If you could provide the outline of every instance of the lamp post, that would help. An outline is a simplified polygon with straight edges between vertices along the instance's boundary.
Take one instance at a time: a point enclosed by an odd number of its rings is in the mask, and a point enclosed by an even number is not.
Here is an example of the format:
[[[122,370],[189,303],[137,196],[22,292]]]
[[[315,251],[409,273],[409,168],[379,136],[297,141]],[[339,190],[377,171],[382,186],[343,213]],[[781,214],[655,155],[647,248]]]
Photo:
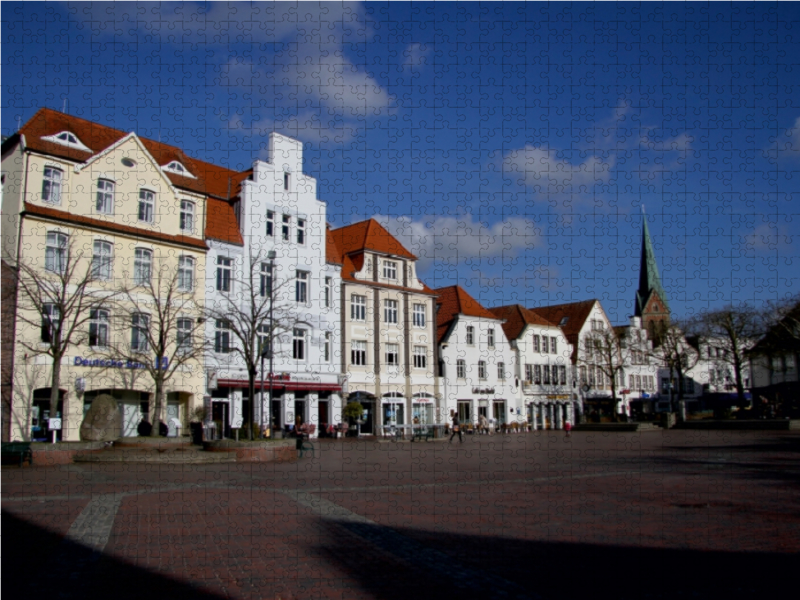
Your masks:
[[[275,250],[270,250],[267,255],[270,262],[270,276],[268,280],[269,308],[269,333],[266,348],[261,347],[259,351],[260,361],[261,385],[260,388],[261,406],[259,424],[260,436],[263,437],[264,433],[264,405],[263,400],[265,372],[264,364],[267,353],[269,356],[269,371],[270,375],[269,386],[269,398],[266,411],[268,422],[271,409],[271,404],[273,396],[273,340],[274,318],[273,306],[274,304],[274,263],[276,256]]]

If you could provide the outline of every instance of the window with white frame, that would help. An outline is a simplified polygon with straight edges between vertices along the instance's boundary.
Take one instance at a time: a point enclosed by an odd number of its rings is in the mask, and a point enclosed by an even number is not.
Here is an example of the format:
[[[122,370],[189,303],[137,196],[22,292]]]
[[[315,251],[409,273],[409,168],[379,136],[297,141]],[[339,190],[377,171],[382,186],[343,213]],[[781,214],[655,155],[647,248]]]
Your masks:
[[[193,202],[186,200],[181,200],[180,207],[180,230],[185,233],[191,233],[194,231],[195,215],[195,205]]]
[[[386,299],[384,302],[384,321],[387,323],[391,323],[396,324],[398,321],[398,303],[396,300]]]
[[[386,344],[385,357],[386,364],[390,366],[399,366],[399,344]]]
[[[366,321],[366,296],[358,295],[353,294],[351,297],[351,319],[354,321]]]
[[[142,313],[134,313],[131,317],[131,351],[147,352],[149,348],[148,338],[149,320],[149,315]]]
[[[466,344],[471,346],[474,345],[474,327],[472,326],[467,326],[466,329]]]
[[[420,303],[414,303],[413,306],[413,326],[418,327],[425,327],[426,323],[426,308],[424,304]]]
[[[98,280],[109,280],[112,276],[112,256],[113,248],[112,244],[106,241],[99,240],[95,240],[93,244],[92,269],[92,278]]]
[[[97,185],[96,206],[96,212],[103,214],[113,214],[114,210],[114,197],[115,185],[112,181],[105,179],[98,179]]]
[[[270,295],[273,286],[272,265],[266,262],[262,262],[260,268],[259,295],[264,298]]]
[[[557,338],[555,337],[551,337],[550,339],[550,343],[551,353],[553,354],[557,354]]]
[[[284,172],[283,177],[283,187],[284,191],[289,191],[290,187],[290,173],[286,172]]]
[[[229,353],[231,350],[230,341],[231,343],[231,332],[230,321],[223,319],[215,319],[215,332],[214,351],[218,353]]]
[[[541,352],[545,354],[549,353],[549,339],[548,337],[543,335],[541,338],[542,345]]]
[[[290,239],[290,227],[291,219],[290,215],[283,214],[282,216],[281,237],[282,241],[288,242]]]
[[[486,379],[487,375],[486,368],[486,362],[482,360],[478,362],[478,375],[479,379],[483,380]]]
[[[542,382],[545,386],[550,384],[550,366],[548,365],[543,365],[543,370],[542,368],[543,373]]]
[[[536,352],[540,352],[540,336],[538,335],[533,335],[533,351]]]
[[[397,263],[394,261],[385,260],[383,263],[383,278],[391,280],[397,280]]]
[[[61,200],[61,195],[63,172],[59,169],[52,167],[45,167],[42,190],[42,201],[51,204],[60,204]]]
[[[466,364],[465,360],[461,359],[457,359],[456,366],[457,379],[466,379]]]
[[[297,303],[308,303],[308,288],[309,272],[297,270],[296,273],[295,299]]]
[[[274,237],[275,225],[275,213],[271,210],[266,210],[266,235],[271,238]]]
[[[59,332],[60,326],[60,312],[56,305],[52,303],[45,303],[42,307],[41,341],[45,343],[51,343],[53,340],[56,333]]]
[[[551,367],[552,381],[553,385],[558,385],[559,381],[558,376],[558,365],[552,365]]]
[[[542,384],[542,370],[541,365],[535,365],[534,368],[534,383],[538,385]]]
[[[366,365],[366,341],[360,340],[351,340],[351,365],[363,366]]]
[[[190,352],[192,347],[192,335],[193,319],[186,317],[177,318],[177,337],[176,341],[177,347],[177,352],[184,354]]]
[[[46,236],[45,269],[51,272],[60,274],[63,273],[66,267],[69,238],[66,234],[58,232],[48,232]]]
[[[504,362],[498,362],[497,365],[497,376],[498,380],[502,381],[506,379],[505,370],[505,366]]]
[[[195,260],[193,257],[185,256],[180,256],[178,266],[178,290],[186,292],[193,291],[195,266]]]
[[[325,277],[324,284],[324,308],[330,308],[332,304],[333,289],[333,281],[331,277]]]
[[[300,361],[306,360],[306,339],[307,331],[302,328],[293,328],[293,359]]]
[[[331,348],[331,333],[327,331],[324,335],[323,354],[323,358],[325,363],[331,362],[332,355]]]
[[[226,292],[231,292],[232,272],[232,259],[227,257],[218,256],[216,261],[217,265],[216,278],[216,287],[217,291]]]
[[[494,328],[489,328],[487,331],[487,344],[488,348],[494,348],[495,346],[495,332]]]
[[[567,376],[566,365],[560,365],[559,367],[560,383],[562,385],[566,385],[567,383]]]
[[[138,212],[138,217],[139,221],[147,223],[154,223],[155,192],[145,189],[140,189],[139,193]]]
[[[306,237],[306,220],[298,218],[297,220],[296,237],[296,241],[298,245],[304,245]]]
[[[413,367],[417,369],[425,369],[427,366],[427,347],[417,345],[413,347]]]
[[[525,380],[528,384],[532,384],[534,381],[534,365],[530,364],[525,364]]]
[[[153,255],[151,250],[142,248],[136,248],[134,258],[134,285],[146,285],[150,283],[152,270],[152,261]]]

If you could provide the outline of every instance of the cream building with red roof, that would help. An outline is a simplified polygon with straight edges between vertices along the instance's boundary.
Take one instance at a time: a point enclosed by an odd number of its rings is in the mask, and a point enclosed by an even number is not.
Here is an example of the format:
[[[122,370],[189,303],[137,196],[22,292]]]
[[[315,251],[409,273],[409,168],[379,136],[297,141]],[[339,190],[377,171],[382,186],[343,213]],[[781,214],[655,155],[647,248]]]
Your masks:
[[[3,262],[25,264],[38,268],[44,277],[54,282],[63,271],[70,252],[84,252],[76,264],[82,274],[91,262],[92,280],[86,293],[103,295],[131,282],[144,291],[158,269],[181,272],[180,297],[188,302],[179,320],[192,333],[204,301],[204,287],[197,284],[198,275],[204,273],[207,248],[202,225],[206,220],[206,200],[226,194],[232,171],[191,158],[176,147],[48,109],[41,109],[15,134],[2,143],[3,216],[2,223]],[[126,362],[113,360],[119,348],[131,349],[140,332],[117,312],[128,307],[109,304],[94,310],[76,334],[77,343],[61,361],[60,396],[61,440],[77,440],[84,413],[99,393],[110,393],[121,403],[122,435],[136,436],[139,421],[148,415],[155,390],[152,378]],[[49,309],[32,309],[19,294],[13,380],[5,383],[10,392],[4,438],[27,440],[49,438],[48,415],[53,359],[43,353],[49,348],[45,336],[61,329],[60,318]],[[202,403],[205,380],[201,362],[192,359],[179,367],[167,383],[164,421],[170,423],[169,435],[177,435],[176,422],[187,427],[191,410]],[[142,361],[154,361],[152,349],[143,346],[140,353]],[[154,324],[154,315],[142,313],[140,322]],[[42,328],[21,322],[23,316],[30,321],[42,320]],[[178,344],[177,335],[167,348],[171,354]],[[184,342],[195,343],[190,332]]]
[[[436,363],[435,308],[436,294],[417,277],[415,256],[374,219],[331,230],[331,235],[341,262],[341,346],[342,368],[346,378],[346,401],[358,400],[365,407],[366,417],[360,427],[363,434],[382,434],[385,426],[410,426],[415,418],[422,424],[440,423],[443,418],[435,369]]]
[[[462,424],[477,425],[481,415],[499,427],[505,424],[526,421],[519,394],[519,380],[517,376],[517,357],[504,332],[504,321],[488,310],[458,285],[433,290],[438,294],[437,327],[437,338],[440,356],[439,362],[445,413],[456,411]]]

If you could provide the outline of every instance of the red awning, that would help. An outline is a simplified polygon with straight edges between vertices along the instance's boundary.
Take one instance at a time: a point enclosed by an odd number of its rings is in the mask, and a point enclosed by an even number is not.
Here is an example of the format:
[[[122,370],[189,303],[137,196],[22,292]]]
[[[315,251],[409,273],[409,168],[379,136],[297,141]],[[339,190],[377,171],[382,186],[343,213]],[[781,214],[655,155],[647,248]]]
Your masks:
[[[273,390],[296,391],[324,391],[341,392],[341,384],[313,382],[275,381],[273,384]],[[248,388],[248,381],[244,380],[240,380],[218,379],[218,387]],[[255,381],[255,390],[261,389],[261,380]],[[263,390],[269,390],[269,380],[264,381]]]

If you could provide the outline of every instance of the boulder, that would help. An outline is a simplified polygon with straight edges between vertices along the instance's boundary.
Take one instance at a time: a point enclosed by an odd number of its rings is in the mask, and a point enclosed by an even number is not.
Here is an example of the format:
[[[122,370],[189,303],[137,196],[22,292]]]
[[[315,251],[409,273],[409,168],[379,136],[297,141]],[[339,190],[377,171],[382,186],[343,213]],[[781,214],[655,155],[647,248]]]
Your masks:
[[[121,419],[118,402],[109,394],[101,394],[93,400],[89,409],[85,416],[80,428],[80,436],[82,441],[112,441],[118,439],[121,434]]]

